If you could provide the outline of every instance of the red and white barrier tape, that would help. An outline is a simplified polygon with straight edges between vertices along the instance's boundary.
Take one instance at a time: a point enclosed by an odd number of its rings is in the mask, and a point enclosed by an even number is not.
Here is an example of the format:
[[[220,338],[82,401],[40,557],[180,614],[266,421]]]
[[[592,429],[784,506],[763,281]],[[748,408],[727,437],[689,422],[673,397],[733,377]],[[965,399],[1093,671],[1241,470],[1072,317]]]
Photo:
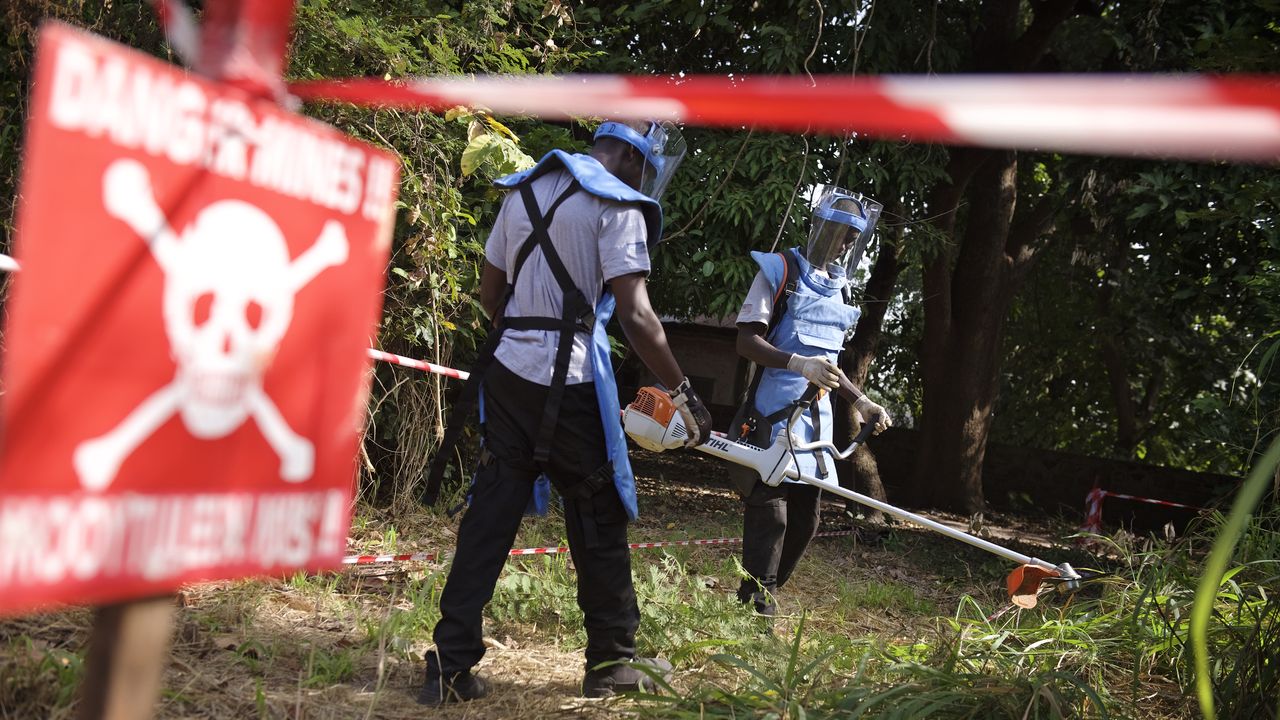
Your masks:
[[[8,255],[0,254],[0,272],[16,272],[20,270],[20,266],[17,261]]]
[[[1034,148],[1070,152],[1196,159],[1213,158],[1271,162],[1280,159],[1280,76],[1015,75],[892,76],[852,78],[845,76],[776,76],[734,77],[695,75],[678,78],[568,75],[516,77],[433,77],[395,81],[370,78],[301,81],[291,84],[288,91],[303,99],[442,111],[460,105],[481,105],[499,113],[554,118],[594,116],[628,119],[662,118],[706,126],[758,128],[793,132],[861,133],[874,137],[990,147]]]
[[[1083,532],[1087,532],[1098,534],[1102,533],[1102,518],[1101,513],[1102,503],[1106,494],[1104,490],[1094,487],[1086,497],[1086,519],[1084,525],[1079,529]]]
[[[1135,496],[1102,490],[1101,492],[1104,496],[1157,505],[1184,509],[1202,512],[1208,512],[1207,508],[1163,500]]]
[[[459,370],[374,349],[370,347],[367,351],[370,358],[427,372],[466,381],[470,377],[468,372]]]
[[[1081,526],[1080,531],[1096,534],[1102,534],[1102,502],[1107,497],[1111,497],[1138,502],[1201,512],[1208,512],[1207,508],[1163,500],[1130,495],[1108,491],[1095,487],[1086,495],[1086,522]]]
[[[361,555],[343,557],[342,564],[355,565],[435,561],[441,557],[441,553],[413,553],[396,555]],[[715,538],[709,539],[666,541],[632,543],[628,545],[630,549],[646,549],[681,546],[727,545],[740,543],[742,538]],[[509,552],[509,556],[560,554],[569,552],[569,548],[565,546],[513,549]],[[854,535],[855,531],[834,531],[816,534],[815,537],[833,537]]]

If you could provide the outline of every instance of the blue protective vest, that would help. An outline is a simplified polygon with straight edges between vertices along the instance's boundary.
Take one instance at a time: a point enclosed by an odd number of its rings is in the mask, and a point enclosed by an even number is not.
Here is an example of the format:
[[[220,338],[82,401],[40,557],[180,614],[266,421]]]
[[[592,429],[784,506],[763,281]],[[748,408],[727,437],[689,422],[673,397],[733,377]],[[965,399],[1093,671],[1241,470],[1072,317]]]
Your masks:
[[[610,357],[610,345],[606,327],[616,307],[616,300],[607,286],[594,306],[594,322],[591,329],[592,341],[589,349],[592,361],[594,386],[607,447],[607,457],[612,466],[614,484],[630,519],[638,518],[638,506],[634,476],[629,462],[625,435],[620,421],[621,409]],[[648,246],[651,250],[661,238],[662,210],[658,202],[623,183],[591,156],[552,150],[544,156],[534,168],[495,180],[495,187],[514,190],[551,171],[562,168],[571,173],[585,191],[606,200],[638,204],[646,220]],[[543,476],[536,482],[529,511],[545,514],[550,494],[550,482]],[[484,418],[483,402],[481,402],[481,423]]]
[[[786,311],[767,340],[779,350],[804,356],[824,356],[836,363],[848,332],[856,325],[861,311],[844,303],[841,292],[847,281],[842,267],[828,267],[829,276],[816,272],[797,247],[787,251],[793,254],[801,270],[794,294],[789,298]],[[802,396],[809,382],[802,376],[785,368],[765,368],[755,398],[755,410],[764,416],[777,412]],[[785,261],[776,254],[752,251],[751,256],[759,266],[775,295],[784,281]],[[823,441],[832,439],[832,411],[829,397],[825,394],[817,403]],[[813,453],[798,453],[795,459],[801,472],[814,477],[817,473],[817,462]],[[805,442],[814,442],[813,421],[806,412],[796,426],[796,434]],[[774,423],[771,440],[786,426],[784,419]],[[835,460],[828,455],[828,467]]]

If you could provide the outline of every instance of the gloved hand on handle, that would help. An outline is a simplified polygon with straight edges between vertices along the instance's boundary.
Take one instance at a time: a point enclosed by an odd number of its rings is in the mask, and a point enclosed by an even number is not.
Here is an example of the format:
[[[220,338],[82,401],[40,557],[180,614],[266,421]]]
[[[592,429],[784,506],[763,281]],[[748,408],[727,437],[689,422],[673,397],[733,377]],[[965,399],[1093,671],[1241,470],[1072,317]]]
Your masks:
[[[840,372],[837,366],[825,357],[810,357],[792,354],[786,368],[801,375],[810,382],[823,389],[832,390],[840,386]]]
[[[688,379],[686,377],[677,388],[668,392],[682,419],[689,437],[684,447],[694,447],[704,442],[710,437],[712,420],[709,412],[703,402],[694,392]]]
[[[854,407],[863,417],[864,421],[869,422],[873,419],[878,418],[874,435],[878,435],[892,425],[892,420],[886,409],[882,406],[870,400],[867,396],[863,395],[855,400]]]

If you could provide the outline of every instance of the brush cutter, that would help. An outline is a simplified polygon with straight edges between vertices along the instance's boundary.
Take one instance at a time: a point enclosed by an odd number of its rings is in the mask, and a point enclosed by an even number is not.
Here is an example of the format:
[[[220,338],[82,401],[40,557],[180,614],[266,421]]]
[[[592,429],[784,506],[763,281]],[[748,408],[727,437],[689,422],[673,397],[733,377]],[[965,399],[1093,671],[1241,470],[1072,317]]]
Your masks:
[[[1036,605],[1039,588],[1045,581],[1056,582],[1060,591],[1073,592],[1079,588],[1082,576],[1067,563],[1057,565],[1019,553],[991,542],[826,481],[800,473],[793,459],[795,453],[824,449],[839,459],[847,459],[870,435],[876,423],[868,421],[847,449],[841,451],[826,441],[804,443],[790,431],[819,391],[812,385],[808,393],[795,403],[785,431],[777,434],[771,446],[764,448],[731,440],[725,433],[713,432],[706,442],[696,447],[699,451],[755,470],[766,485],[775,486],[787,478],[795,479],[909,522],[914,523],[1019,564],[1006,578],[1006,587],[1012,603],[1029,609]],[[623,412],[624,431],[641,447],[658,452],[683,447],[688,436],[682,418],[666,392],[654,387],[640,388],[636,398]]]

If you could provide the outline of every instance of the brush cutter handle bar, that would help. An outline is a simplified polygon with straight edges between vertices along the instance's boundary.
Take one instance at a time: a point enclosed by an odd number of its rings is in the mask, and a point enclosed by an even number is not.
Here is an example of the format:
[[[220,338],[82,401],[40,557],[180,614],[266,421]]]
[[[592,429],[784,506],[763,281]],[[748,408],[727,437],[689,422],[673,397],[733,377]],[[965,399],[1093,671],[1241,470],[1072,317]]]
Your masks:
[[[853,440],[849,451],[852,451],[857,445],[864,444],[874,432],[876,427],[881,422],[882,416],[878,414],[866,420],[857,436]]]
[[[796,442],[792,429],[809,405],[804,402],[804,397],[809,397],[810,402],[816,393],[806,392],[805,396],[798,401],[788,421],[785,434],[790,452],[804,452],[820,450],[826,450],[838,459],[848,459],[859,445],[863,444],[871,436],[881,419],[879,415],[869,418],[868,422],[864,423],[861,430],[848,447],[842,451],[829,441],[818,441],[807,443]],[[811,385],[810,389],[817,390],[816,386]]]
[[[842,487],[836,484],[798,473],[793,466],[787,470],[786,476],[817,487],[823,490],[875,509],[905,521],[920,525],[939,533],[1022,565],[1033,565],[1047,569],[1061,572],[1062,568],[1042,560],[1025,555],[927,518]]]

